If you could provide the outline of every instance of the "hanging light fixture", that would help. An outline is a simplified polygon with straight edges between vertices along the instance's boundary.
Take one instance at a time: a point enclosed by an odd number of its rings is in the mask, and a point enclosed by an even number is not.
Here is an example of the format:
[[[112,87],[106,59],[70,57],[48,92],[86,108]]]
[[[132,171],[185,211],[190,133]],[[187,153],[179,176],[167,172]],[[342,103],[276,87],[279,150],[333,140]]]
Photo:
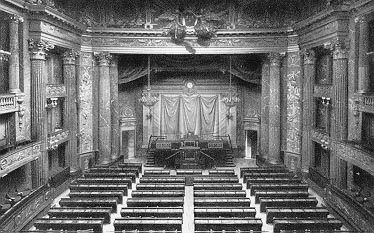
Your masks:
[[[147,115],[147,119],[151,119],[152,118],[151,109],[158,101],[158,97],[154,95],[151,93],[150,76],[150,55],[148,55],[148,59],[147,76],[147,87],[146,91],[143,91],[142,96],[139,100],[146,108],[147,106],[149,110],[149,114]]]
[[[227,118],[230,119],[233,117],[230,112],[230,109],[235,106],[240,102],[240,98],[238,96],[236,92],[235,94],[232,85],[232,60],[230,55],[229,60],[229,90],[228,94],[224,94],[222,100],[226,106],[227,106],[228,110]]]

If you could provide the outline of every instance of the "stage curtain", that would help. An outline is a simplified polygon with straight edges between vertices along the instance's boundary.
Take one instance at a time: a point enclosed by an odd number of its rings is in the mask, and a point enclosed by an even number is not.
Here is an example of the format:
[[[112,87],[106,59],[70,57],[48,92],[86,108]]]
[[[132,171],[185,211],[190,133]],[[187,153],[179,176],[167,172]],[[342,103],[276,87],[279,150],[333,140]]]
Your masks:
[[[162,95],[161,98],[161,123],[160,127],[161,135],[164,135],[168,137],[168,139],[178,139],[179,129],[178,125],[179,121],[179,96],[168,96]]]
[[[202,138],[208,139],[212,137],[213,135],[218,133],[218,97],[216,96],[201,96],[200,99],[200,118],[201,130],[200,134]]]
[[[180,111],[179,124],[180,130],[179,132],[182,137],[188,133],[189,132],[193,132],[195,136],[196,135],[200,135],[200,104],[199,97],[197,96],[181,96],[180,99]]]

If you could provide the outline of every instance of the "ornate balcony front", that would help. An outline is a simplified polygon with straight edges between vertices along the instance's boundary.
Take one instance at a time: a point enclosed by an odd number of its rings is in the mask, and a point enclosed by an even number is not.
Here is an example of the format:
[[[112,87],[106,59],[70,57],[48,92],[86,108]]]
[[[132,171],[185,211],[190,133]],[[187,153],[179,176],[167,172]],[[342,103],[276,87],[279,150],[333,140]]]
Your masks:
[[[18,111],[17,102],[17,98],[15,94],[2,94],[4,95],[0,95],[0,114],[4,114]]]

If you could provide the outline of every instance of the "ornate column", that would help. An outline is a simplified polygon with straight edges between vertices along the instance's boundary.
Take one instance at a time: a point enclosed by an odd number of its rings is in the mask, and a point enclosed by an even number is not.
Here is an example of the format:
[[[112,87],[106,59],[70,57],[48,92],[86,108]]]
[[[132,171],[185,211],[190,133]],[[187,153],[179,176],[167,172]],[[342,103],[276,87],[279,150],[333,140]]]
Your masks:
[[[268,159],[269,151],[269,107],[270,79],[270,66],[268,58],[265,58],[265,61],[263,62],[262,71],[261,93],[261,127],[260,138],[261,136],[260,143],[260,154],[262,159],[266,160]]]
[[[359,51],[358,72],[358,92],[361,93],[365,93],[368,91],[369,87],[369,58],[367,54],[369,47],[369,25],[368,21],[366,17],[360,17],[359,20]]]
[[[269,70],[270,77],[270,81],[269,104],[269,158],[268,156],[269,163],[276,164],[281,163],[280,158],[280,138],[281,134],[280,129],[280,73],[280,53],[269,53],[270,65],[270,72]]]
[[[112,61],[110,65],[110,83],[111,105],[111,137],[112,141],[111,148],[111,158],[112,160],[116,160],[118,158],[119,154],[119,148],[120,142],[119,144],[120,136],[119,114],[118,89],[118,61],[116,56]]]
[[[9,92],[12,93],[20,93],[19,80],[19,26],[19,22],[23,22],[23,18],[17,15],[12,15],[10,18],[9,28],[10,40],[9,39],[10,45],[10,52],[11,54],[9,60]]]
[[[304,53],[304,72],[303,95],[303,123],[302,128],[303,126],[302,143],[302,153],[301,166],[302,170],[307,171],[312,162],[313,156],[313,146],[311,133],[314,125],[314,112],[313,89],[313,84],[315,79],[316,71],[316,61],[315,54],[314,50],[305,50]]]
[[[72,50],[67,50],[63,55],[63,69],[64,81],[66,88],[65,111],[64,125],[69,129],[70,137],[66,150],[67,158],[67,164],[69,164],[72,172],[79,168],[79,160],[77,154],[77,116],[77,103],[76,72],[76,59],[79,55],[79,52]]]
[[[111,99],[109,67],[110,61],[113,57],[108,53],[99,53],[95,55],[98,61],[99,83],[99,117],[99,137],[98,142],[100,162],[102,164],[108,164],[111,160],[111,103]]]
[[[345,186],[344,182],[347,182],[344,180],[346,169],[344,161],[339,158],[336,142],[340,141],[344,141],[347,139],[348,107],[348,55],[347,51],[344,46],[341,42],[336,42],[333,53],[333,91],[331,136],[333,140],[332,147],[331,177],[336,184],[340,187]]]
[[[40,158],[38,158],[38,164],[35,168],[38,175],[37,186],[41,185],[47,182],[48,168],[48,160],[46,150],[47,138],[46,115],[46,79],[47,81],[46,73],[47,75],[45,64],[46,52],[50,49],[55,47],[48,42],[43,40],[37,41],[31,40],[29,40],[29,45],[31,60],[31,139],[35,141],[42,141],[42,149],[41,147],[42,154]]]

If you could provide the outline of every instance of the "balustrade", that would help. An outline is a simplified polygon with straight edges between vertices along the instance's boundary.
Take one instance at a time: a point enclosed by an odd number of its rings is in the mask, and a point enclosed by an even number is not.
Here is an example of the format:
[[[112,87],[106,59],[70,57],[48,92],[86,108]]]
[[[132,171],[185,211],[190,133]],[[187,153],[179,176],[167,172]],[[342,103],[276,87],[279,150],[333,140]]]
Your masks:
[[[17,100],[15,95],[11,94],[0,95],[0,114],[10,113],[11,112],[15,112],[18,110],[17,107]]]

